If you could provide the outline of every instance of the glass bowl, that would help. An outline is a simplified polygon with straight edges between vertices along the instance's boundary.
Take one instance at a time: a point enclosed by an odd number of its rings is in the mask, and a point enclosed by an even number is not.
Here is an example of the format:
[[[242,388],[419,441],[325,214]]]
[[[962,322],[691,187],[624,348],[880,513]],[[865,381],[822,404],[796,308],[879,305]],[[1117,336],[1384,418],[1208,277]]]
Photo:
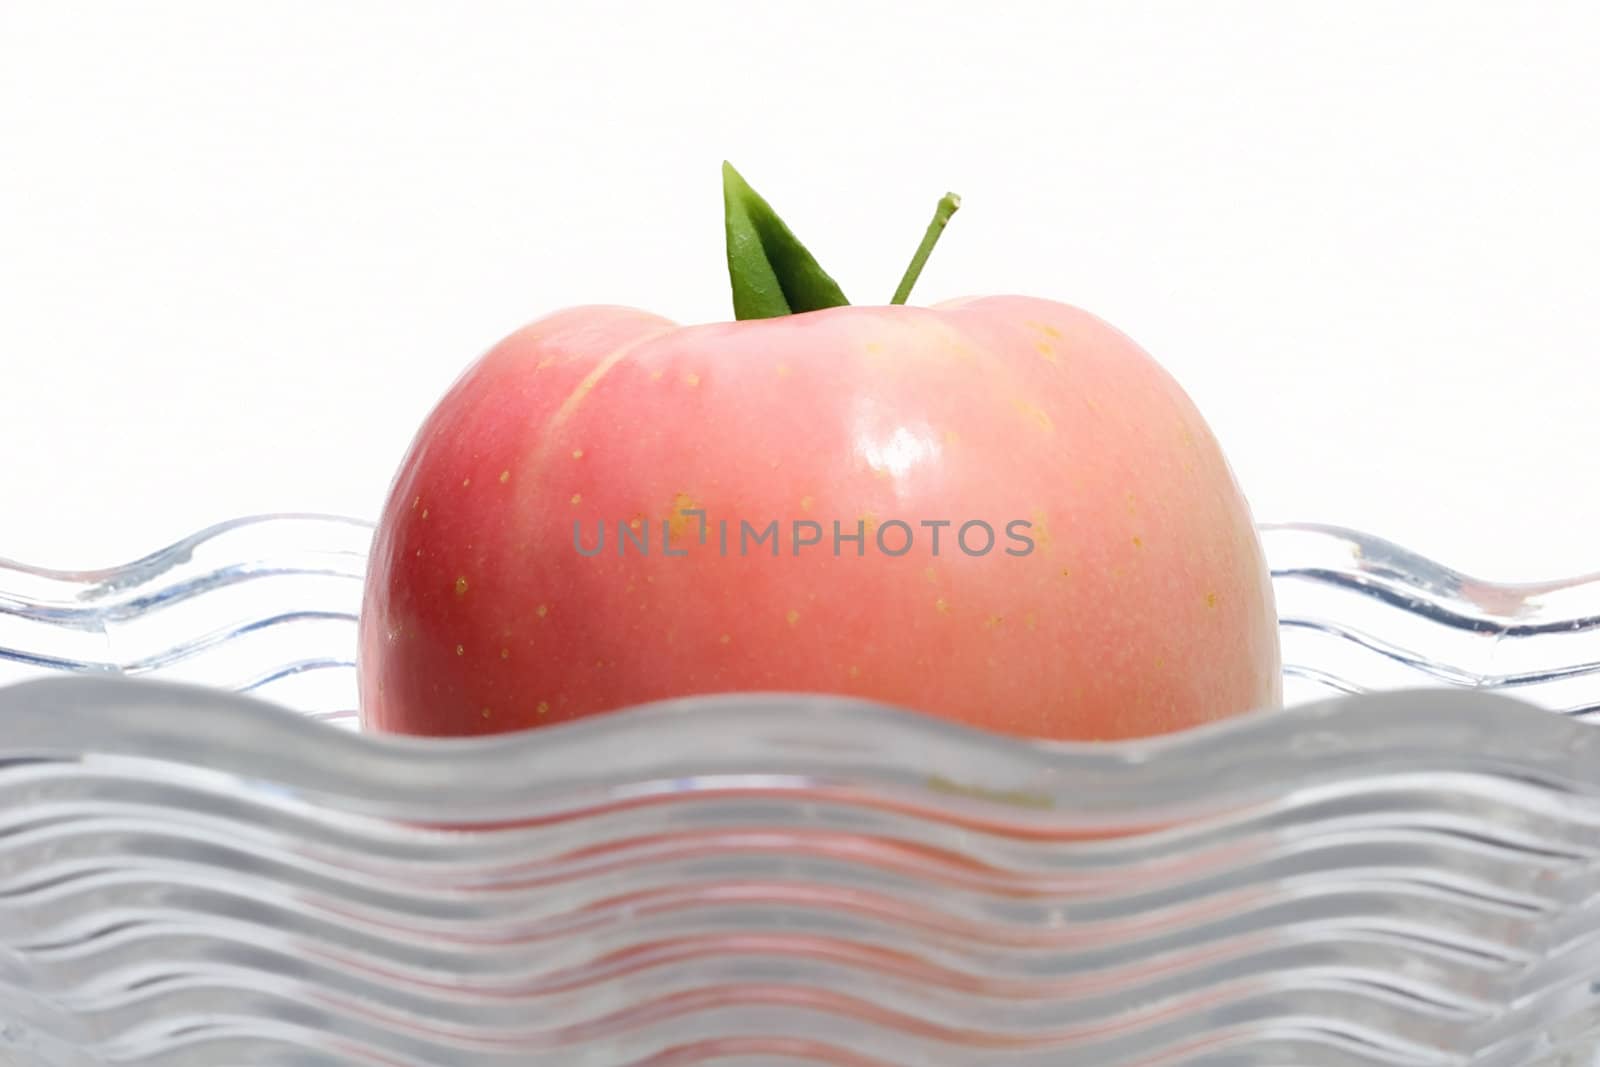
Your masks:
[[[363,736],[354,727],[354,625],[370,526],[323,516],[274,516],[229,522],[123,568],[67,573],[0,563],[0,697],[0,1063],[44,1067],[465,1067],[735,1064],[1204,1067],[1546,1066],[1600,1063],[1600,735],[1581,719],[1600,712],[1600,580],[1509,586],[1477,582],[1376,538],[1325,526],[1263,528],[1280,608],[1289,707],[1166,738],[1104,746],[1032,743],[982,734],[924,717],[832,698],[726,697],[663,704],[509,738],[445,741]]]

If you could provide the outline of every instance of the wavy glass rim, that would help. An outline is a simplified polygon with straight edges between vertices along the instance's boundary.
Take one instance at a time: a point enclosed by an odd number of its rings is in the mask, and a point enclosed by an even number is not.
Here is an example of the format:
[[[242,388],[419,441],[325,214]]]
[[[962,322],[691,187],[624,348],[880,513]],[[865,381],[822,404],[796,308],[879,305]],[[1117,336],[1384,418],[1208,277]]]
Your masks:
[[[0,683],[56,673],[110,673],[196,682],[257,695],[349,727],[355,720],[355,629],[372,523],[316,513],[248,516],[217,524],[124,565],[88,570],[47,569],[0,559]],[[1600,714],[1600,654],[1592,636],[1600,627],[1600,573],[1538,583],[1495,583],[1478,579],[1373,535],[1328,524],[1265,524],[1260,527],[1279,611],[1287,703],[1334,695],[1430,686],[1506,691],[1552,711],[1583,717]]]

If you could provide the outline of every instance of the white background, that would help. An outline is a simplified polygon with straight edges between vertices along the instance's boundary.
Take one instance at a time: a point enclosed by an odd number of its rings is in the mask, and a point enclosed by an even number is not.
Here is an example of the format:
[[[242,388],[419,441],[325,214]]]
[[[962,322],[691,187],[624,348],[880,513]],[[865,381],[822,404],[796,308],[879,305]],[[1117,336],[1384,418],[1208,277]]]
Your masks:
[[[16,3],[0,1],[0,557],[66,567],[116,564],[216,520],[262,510],[319,510],[374,517],[417,422],[468,361],[521,323],[571,303],[634,303],[690,323],[728,317],[718,166],[727,157],[769,198],[858,303],[886,302],[938,196],[950,188],[965,200],[913,299],[1018,291],[1086,306],[1135,336],[1187,386],[1221,439],[1260,520],[1321,520],[1369,529],[1489,578],[1547,578],[1600,568],[1600,495],[1592,486],[1600,373],[1600,43],[1595,5],[1543,3],[859,3],[467,4]]]

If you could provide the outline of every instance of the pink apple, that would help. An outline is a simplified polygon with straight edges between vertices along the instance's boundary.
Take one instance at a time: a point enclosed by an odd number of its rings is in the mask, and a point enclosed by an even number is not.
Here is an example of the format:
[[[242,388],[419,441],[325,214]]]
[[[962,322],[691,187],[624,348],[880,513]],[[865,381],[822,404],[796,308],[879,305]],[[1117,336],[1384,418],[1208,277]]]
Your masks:
[[[1249,509],[1212,432],[1182,388],[1132,340],[1088,313],[1050,300],[998,295],[919,307],[794,298],[815,262],[783,256],[799,244],[729,168],[729,249],[738,294],[740,258],[755,249],[774,271],[742,289],[746,311],[763,296],[787,301],[727,323],[687,326],[621,306],[573,308],[536,321],[492,348],[457,381],[420,429],[396,477],[373,545],[359,649],[363,723],[372,729],[430,735],[482,734],[543,726],[665,698],[721,692],[805,691],[866,697],[1006,734],[1059,739],[1116,739],[1171,731],[1280,702],[1280,666],[1273,593]]]

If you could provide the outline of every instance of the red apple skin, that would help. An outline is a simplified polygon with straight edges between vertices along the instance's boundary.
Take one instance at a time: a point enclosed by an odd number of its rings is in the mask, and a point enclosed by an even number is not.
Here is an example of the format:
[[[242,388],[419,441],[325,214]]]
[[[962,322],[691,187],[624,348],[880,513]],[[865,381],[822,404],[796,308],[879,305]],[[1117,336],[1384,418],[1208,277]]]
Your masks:
[[[1248,506],[1212,433],[1182,388],[1130,339],[1081,309],[1039,299],[999,295],[921,307],[846,307],[779,318],[686,327],[628,307],[581,307],[554,314],[515,333],[470,366],[426,420],[399,469],[375,536],[360,626],[359,675],[364,727],[418,735],[475,735],[538,727],[661,699],[716,692],[793,691],[853,695],[1012,735],[1069,740],[1121,739],[1169,732],[1281,702],[1280,656],[1270,579]],[[966,555],[955,542],[958,526],[985,519],[997,537],[987,555]],[[896,558],[878,549],[876,529],[896,518],[911,526],[912,550]],[[775,519],[783,543],[775,559],[768,540],[740,554],[741,522],[758,532]],[[648,526],[649,552],[616,553],[618,523]],[[795,520],[820,523],[823,542],[792,551]],[[849,541],[834,555],[833,522],[848,534],[868,523],[864,555]],[[574,547],[575,519],[589,550],[604,523],[605,550],[588,557]],[[928,521],[948,520],[935,556]],[[882,529],[890,552],[905,543],[901,529]],[[709,537],[699,544],[700,520],[683,509],[704,509]],[[662,554],[663,521],[673,528],[672,557]],[[730,525],[728,554],[719,551],[719,521]],[[981,528],[971,528],[967,547],[983,548]],[[1034,547],[1006,536],[1011,521]]]

